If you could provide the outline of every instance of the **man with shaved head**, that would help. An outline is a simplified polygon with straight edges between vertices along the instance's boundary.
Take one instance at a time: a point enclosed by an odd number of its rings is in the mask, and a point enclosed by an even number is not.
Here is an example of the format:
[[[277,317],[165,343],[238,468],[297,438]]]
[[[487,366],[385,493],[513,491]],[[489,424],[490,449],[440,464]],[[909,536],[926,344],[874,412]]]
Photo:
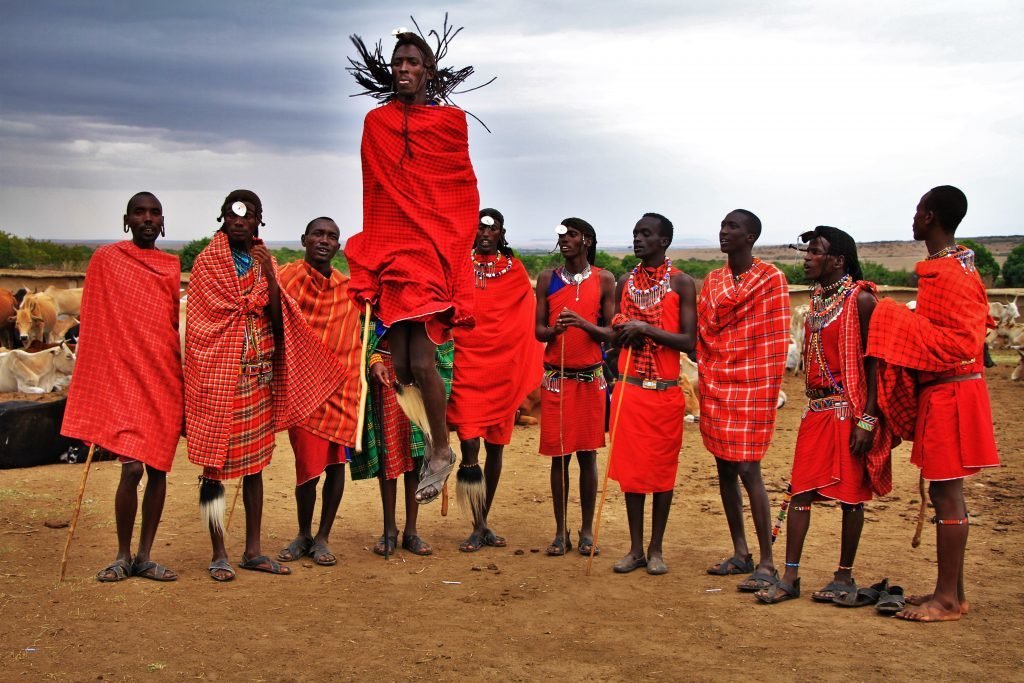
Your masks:
[[[737,589],[751,593],[774,585],[779,579],[772,559],[770,504],[759,465],[772,439],[778,398],[789,344],[790,306],[786,278],[776,267],[752,256],[752,249],[761,232],[761,221],[752,212],[737,208],[722,220],[719,234],[720,246],[728,261],[724,267],[711,272],[705,280],[698,299],[698,355],[701,411],[700,427],[705,446],[715,456],[719,477],[719,486],[733,546],[733,555],[708,569],[709,574],[724,575],[752,573]],[[759,563],[755,567],[744,533],[741,481],[748,494],[760,551]]]

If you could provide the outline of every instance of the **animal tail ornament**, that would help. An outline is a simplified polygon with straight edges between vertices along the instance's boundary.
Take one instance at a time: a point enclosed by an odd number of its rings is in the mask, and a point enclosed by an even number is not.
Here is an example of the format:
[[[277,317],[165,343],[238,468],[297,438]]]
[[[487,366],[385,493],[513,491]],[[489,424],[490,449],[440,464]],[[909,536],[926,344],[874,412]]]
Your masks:
[[[472,514],[475,521],[483,518],[486,502],[486,487],[484,473],[479,464],[467,466],[460,466],[456,474],[457,485],[456,490],[456,499],[460,509],[464,512],[468,509]]]
[[[210,479],[201,478],[199,497],[201,518],[204,524],[213,531],[224,535],[226,506],[225,490],[222,482]]]
[[[431,447],[431,435],[424,401],[421,390],[413,384],[407,384],[395,383],[396,397],[399,406],[410,421],[422,431],[427,447]]]
[[[792,495],[792,485],[789,484],[783,497],[777,518],[772,530],[771,541],[774,544],[781,533],[782,526],[786,518]]]

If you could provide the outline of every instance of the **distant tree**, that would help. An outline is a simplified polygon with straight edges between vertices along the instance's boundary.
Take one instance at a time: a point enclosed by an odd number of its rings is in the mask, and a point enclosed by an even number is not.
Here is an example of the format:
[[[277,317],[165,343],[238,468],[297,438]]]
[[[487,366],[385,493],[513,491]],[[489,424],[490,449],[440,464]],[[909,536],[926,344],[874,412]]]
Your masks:
[[[1000,275],[1000,266],[990,251],[983,245],[971,239],[957,240],[961,244],[967,247],[975,252],[975,266],[986,285],[990,287],[995,285]]]
[[[210,236],[205,238],[194,240],[184,246],[179,254],[179,258],[181,263],[181,270],[184,272],[190,272],[192,268],[195,259],[198,255],[211,241]]]
[[[1024,287],[1024,242],[1013,249],[1008,256],[1002,267],[1002,275],[1005,286],[1010,287]]]
[[[794,263],[788,264],[786,263],[774,262],[774,265],[782,271],[786,278],[788,284],[806,284],[807,282],[804,273],[802,263]]]

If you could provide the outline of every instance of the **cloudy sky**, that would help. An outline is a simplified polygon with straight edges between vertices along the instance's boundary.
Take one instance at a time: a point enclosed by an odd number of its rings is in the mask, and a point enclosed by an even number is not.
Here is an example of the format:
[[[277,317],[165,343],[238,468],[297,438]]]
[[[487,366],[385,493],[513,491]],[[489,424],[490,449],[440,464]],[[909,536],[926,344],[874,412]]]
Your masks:
[[[332,0],[96,1],[0,0],[0,230],[43,238],[117,239],[127,198],[140,188],[154,191],[164,203],[169,239],[192,239],[212,233],[222,197],[237,186],[253,189],[263,198],[269,240],[292,240],[312,216],[332,215],[346,236],[360,230],[361,194],[358,152],[362,118],[371,106],[345,71],[353,32],[373,42],[415,16],[424,30],[441,25],[445,9],[465,30],[454,42],[447,63],[476,66],[478,83],[497,75],[496,83],[456,100],[488,123],[492,134],[471,123],[471,151],[484,203],[504,212],[513,245],[548,241],[560,219],[576,214],[595,224],[601,244],[625,244],[635,220],[645,211],[663,212],[677,224],[677,243],[710,241],[727,211],[742,206],[762,216],[766,243],[787,242],[816,223],[844,227],[860,240],[908,239],[915,201],[932,185],[951,183],[963,188],[972,204],[961,234],[1024,234],[1017,212],[1024,170],[1024,6],[1017,0],[865,0],[857,3],[816,0],[618,1],[485,1],[383,5]]]

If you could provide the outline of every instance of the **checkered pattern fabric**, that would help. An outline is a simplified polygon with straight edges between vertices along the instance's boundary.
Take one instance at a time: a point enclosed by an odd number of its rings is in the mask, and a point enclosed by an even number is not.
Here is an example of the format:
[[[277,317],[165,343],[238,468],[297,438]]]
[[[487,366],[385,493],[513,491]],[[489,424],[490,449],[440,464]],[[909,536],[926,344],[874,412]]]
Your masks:
[[[96,444],[116,454],[142,462],[161,471],[170,471],[181,430],[184,406],[178,322],[179,318],[180,263],[177,257],[155,249],[139,249],[130,240],[97,248],[88,267],[81,309],[81,333],[78,344],[76,365],[61,429],[63,435]]]
[[[736,283],[728,266],[711,272],[705,280],[698,298],[698,335],[699,390],[701,409],[700,429],[706,448],[718,458],[733,461],[757,461],[763,458],[773,436],[777,401],[788,352],[790,308],[786,277],[774,266],[756,259],[751,268]]]
[[[917,417],[917,393],[915,384],[928,382],[937,377],[983,372],[983,345],[987,329],[995,325],[989,314],[986,291],[976,270],[966,267],[956,255],[917,263],[918,287],[916,311],[912,311],[890,299],[880,301],[871,319],[867,354],[886,361],[887,367],[880,375],[879,404],[899,437],[910,440],[913,436]]]
[[[250,316],[264,316],[269,297],[266,277],[255,265],[250,272],[255,281],[251,289],[244,290],[235,270],[227,237],[219,231],[196,259],[190,279],[186,333],[185,388],[186,428],[189,460],[195,464],[217,470],[225,468],[240,365],[242,361],[246,320]],[[274,349],[272,391],[273,398],[272,431],[281,431],[301,421],[338,388],[345,371],[309,327],[294,301],[283,290],[280,297],[283,317],[282,343]]]
[[[395,101],[371,111],[365,118],[361,151],[363,175],[363,230],[347,240],[345,250],[351,273],[350,293],[361,309],[364,301],[374,302],[374,312],[388,327],[402,320],[424,320],[432,330],[431,320],[441,319],[446,327],[472,325],[472,265],[468,258],[478,227],[479,198],[476,179],[469,156],[466,117],[462,110],[449,106],[411,106]]]

